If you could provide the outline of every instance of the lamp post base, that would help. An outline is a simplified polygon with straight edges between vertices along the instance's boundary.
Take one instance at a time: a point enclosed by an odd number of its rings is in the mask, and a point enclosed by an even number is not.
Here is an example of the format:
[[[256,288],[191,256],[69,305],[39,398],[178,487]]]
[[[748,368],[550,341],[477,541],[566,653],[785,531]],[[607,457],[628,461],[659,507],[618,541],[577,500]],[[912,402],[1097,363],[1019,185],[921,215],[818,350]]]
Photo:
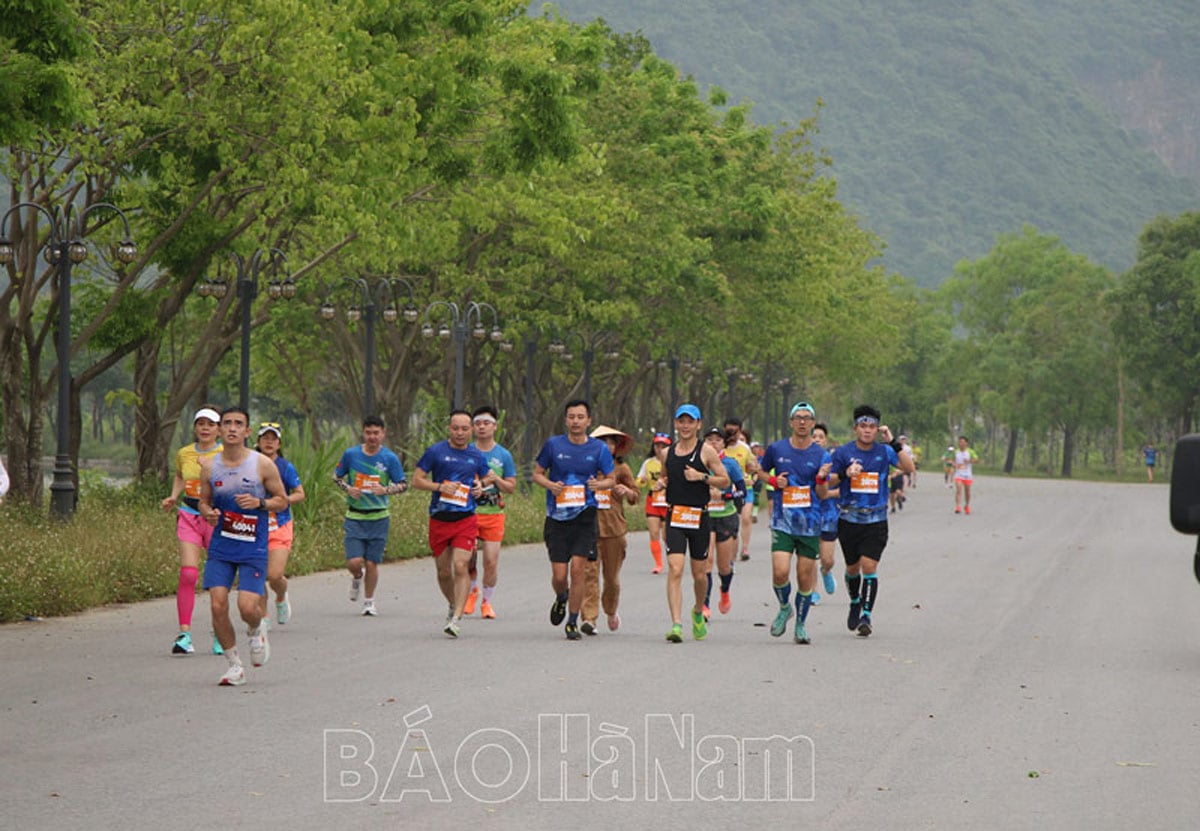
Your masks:
[[[69,457],[60,455],[56,459],[52,482],[50,486],[51,494],[51,501],[50,512],[53,519],[61,521],[68,521],[74,517],[76,503],[76,490],[70,465]]]

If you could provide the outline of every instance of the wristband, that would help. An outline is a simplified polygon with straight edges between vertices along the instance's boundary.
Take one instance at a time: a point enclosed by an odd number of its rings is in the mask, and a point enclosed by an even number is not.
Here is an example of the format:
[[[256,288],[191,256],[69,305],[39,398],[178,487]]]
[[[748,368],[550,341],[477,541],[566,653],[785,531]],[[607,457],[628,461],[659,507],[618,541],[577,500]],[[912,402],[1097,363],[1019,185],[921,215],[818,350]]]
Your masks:
[[[828,475],[818,475],[814,478],[817,484],[824,484],[828,482]]]

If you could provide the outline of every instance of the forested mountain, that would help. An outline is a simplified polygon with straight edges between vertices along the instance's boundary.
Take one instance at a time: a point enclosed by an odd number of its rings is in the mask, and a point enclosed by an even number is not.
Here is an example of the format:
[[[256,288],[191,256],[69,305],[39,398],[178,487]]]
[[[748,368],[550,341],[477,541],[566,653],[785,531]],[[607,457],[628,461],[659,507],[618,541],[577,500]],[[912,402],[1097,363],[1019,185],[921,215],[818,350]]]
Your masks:
[[[642,31],[660,55],[702,84],[723,87],[731,102],[752,101],[757,122],[795,124],[819,107],[820,145],[832,156],[843,202],[886,242],[885,265],[925,285],[941,284],[959,259],[981,257],[1000,234],[1014,232],[1028,222],[1110,269],[1125,270],[1133,260],[1137,235],[1151,218],[1200,206],[1200,5],[1193,0],[658,0],[560,0],[555,5],[563,16],[581,22],[601,17],[616,31]]]

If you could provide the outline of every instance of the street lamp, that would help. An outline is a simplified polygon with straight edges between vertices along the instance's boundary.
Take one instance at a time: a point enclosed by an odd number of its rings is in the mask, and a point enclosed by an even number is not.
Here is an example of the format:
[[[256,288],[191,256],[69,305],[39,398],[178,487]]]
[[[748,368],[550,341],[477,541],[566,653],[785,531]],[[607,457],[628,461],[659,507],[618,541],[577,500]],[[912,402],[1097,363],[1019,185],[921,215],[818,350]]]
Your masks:
[[[588,339],[578,332],[569,332],[560,337],[555,329],[548,350],[565,361],[573,361],[574,355],[567,343],[573,338],[578,340],[584,364],[584,400],[592,405],[591,388],[592,368],[597,348],[607,343],[607,348],[603,353],[606,358],[615,359],[621,356],[611,333],[604,331],[594,332]]]
[[[280,263],[287,269],[286,257],[281,250],[273,248],[255,250],[248,261],[236,252],[229,252],[236,265],[236,289],[240,305],[241,346],[239,384],[239,407],[248,411],[249,399],[251,305],[258,292],[258,278],[265,264],[271,268],[271,278],[266,289],[270,299],[292,299],[297,291],[296,282],[289,276],[282,281],[277,278]],[[228,285],[221,274],[221,266],[219,261],[217,279],[206,279],[195,288],[200,297],[212,297],[219,300],[227,295]]]
[[[452,301],[437,300],[430,303],[425,310],[422,335],[430,339],[434,335],[443,340],[453,338],[455,355],[454,408],[459,409],[463,404],[464,364],[465,343],[468,331],[478,340],[489,339],[498,344],[504,352],[512,349],[511,343],[506,340],[499,324],[498,312],[493,306],[485,302],[470,301],[463,307]],[[449,316],[448,320],[443,320],[435,330],[430,316],[438,309],[444,309]],[[490,311],[492,323],[490,331],[483,322],[483,311]]]
[[[110,203],[96,203],[85,208],[75,217],[74,205],[69,204],[63,209],[52,210],[34,202],[20,202],[7,210],[0,224],[0,265],[7,266],[15,261],[15,250],[7,235],[7,223],[9,216],[23,208],[32,208],[50,220],[50,231],[45,244],[45,259],[50,265],[58,267],[59,303],[59,319],[56,346],[58,369],[57,449],[51,489],[51,515],[58,520],[69,520],[75,511],[76,493],[70,458],[70,365],[71,271],[73,265],[83,263],[89,250],[82,240],[84,221],[91,212],[101,208],[115,212],[124,223],[125,239],[115,250],[116,258],[127,265],[137,258],[137,249],[131,237],[128,219],[123,211]]]
[[[374,387],[375,340],[374,329],[378,307],[384,305],[380,315],[386,323],[393,324],[401,317],[410,324],[419,320],[420,312],[416,305],[413,285],[406,280],[396,277],[379,278],[372,294],[372,287],[365,278],[343,277],[344,281],[351,283],[359,288],[363,304],[362,308],[356,305],[350,306],[346,314],[348,321],[364,320],[366,327],[363,398],[364,406],[363,416],[375,414]],[[396,285],[404,286],[408,293],[408,300],[403,309],[397,309],[393,290]],[[327,299],[320,307],[320,316],[326,321],[334,320],[337,308]]]

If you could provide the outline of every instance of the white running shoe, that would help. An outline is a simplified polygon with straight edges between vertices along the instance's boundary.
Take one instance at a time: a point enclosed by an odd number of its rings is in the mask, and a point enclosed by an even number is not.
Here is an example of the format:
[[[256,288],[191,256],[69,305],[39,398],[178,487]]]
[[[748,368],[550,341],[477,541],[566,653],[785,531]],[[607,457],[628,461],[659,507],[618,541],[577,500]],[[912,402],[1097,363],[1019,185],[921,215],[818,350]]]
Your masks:
[[[443,630],[445,634],[451,638],[457,638],[461,632],[457,621],[452,617],[450,621],[448,621]]]
[[[224,686],[238,686],[246,684],[246,679],[244,669],[241,664],[236,664],[230,666],[225,673],[219,680],[219,685]]]
[[[249,646],[252,665],[256,667],[261,667],[269,660],[270,654],[270,648],[265,624],[265,619],[258,629],[257,634],[251,636],[249,642]]]
[[[352,577],[349,593],[349,600],[352,602],[357,602],[359,598],[362,585],[362,577]]]
[[[276,602],[277,623],[280,625],[285,625],[290,621],[292,610],[289,594],[285,592],[283,602]]]
[[[377,616],[378,612],[373,600],[368,600],[364,602],[362,610],[362,616]]]

